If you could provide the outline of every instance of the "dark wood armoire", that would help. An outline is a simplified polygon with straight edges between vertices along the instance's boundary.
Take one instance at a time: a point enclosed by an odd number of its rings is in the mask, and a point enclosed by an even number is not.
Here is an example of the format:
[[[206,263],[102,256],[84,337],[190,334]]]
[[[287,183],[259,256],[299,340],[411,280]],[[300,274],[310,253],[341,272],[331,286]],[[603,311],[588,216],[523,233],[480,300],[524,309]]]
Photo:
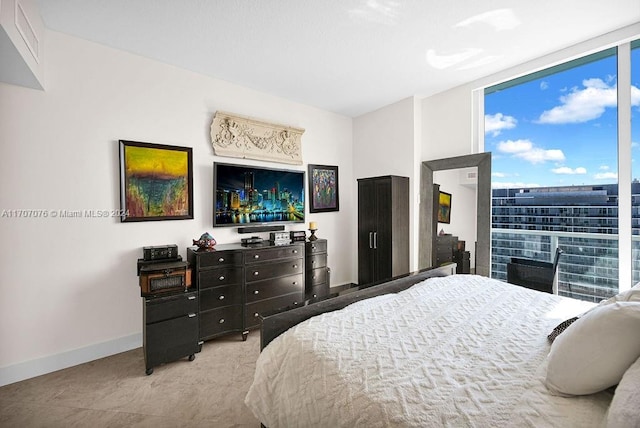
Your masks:
[[[409,209],[409,178],[398,176],[382,176],[377,177],[358,179],[358,285],[362,286],[392,278],[409,272],[409,226],[410,222]]]

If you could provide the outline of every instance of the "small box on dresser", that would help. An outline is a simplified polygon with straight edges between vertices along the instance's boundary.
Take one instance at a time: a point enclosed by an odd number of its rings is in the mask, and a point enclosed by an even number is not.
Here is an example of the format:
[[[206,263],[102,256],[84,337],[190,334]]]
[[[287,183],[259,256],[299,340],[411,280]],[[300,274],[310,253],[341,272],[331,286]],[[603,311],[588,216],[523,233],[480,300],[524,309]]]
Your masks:
[[[329,270],[327,266],[327,239],[318,239],[313,241],[309,241],[305,243],[305,263],[306,267],[305,276],[305,281],[306,287],[305,294],[305,298],[311,303],[327,298],[329,294]]]

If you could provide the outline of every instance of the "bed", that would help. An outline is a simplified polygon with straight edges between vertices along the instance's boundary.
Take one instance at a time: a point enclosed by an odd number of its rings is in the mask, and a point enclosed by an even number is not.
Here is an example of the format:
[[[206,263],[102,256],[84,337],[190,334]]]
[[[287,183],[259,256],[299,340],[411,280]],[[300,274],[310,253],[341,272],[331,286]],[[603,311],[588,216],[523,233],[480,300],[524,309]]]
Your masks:
[[[547,335],[561,322],[594,310],[595,305],[536,291],[475,275],[444,275],[438,270],[415,275],[365,290],[361,293],[339,297],[263,319],[262,350],[257,362],[255,377],[244,402],[266,427],[465,427],[578,427],[605,426],[614,393],[612,387],[593,393],[578,395],[550,393],[546,383],[550,347]],[[640,423],[632,414],[628,420]]]

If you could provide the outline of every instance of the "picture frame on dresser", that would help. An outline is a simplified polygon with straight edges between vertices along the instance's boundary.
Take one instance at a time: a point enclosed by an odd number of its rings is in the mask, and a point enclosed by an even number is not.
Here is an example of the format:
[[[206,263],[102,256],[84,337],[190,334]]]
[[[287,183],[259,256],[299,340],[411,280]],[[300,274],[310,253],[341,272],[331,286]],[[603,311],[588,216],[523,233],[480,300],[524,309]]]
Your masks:
[[[126,222],[193,219],[193,169],[192,148],[169,145],[123,140],[119,139],[121,222]]]
[[[309,188],[308,192],[310,196],[309,200],[309,209],[311,213],[330,212],[339,211],[339,192],[338,167],[334,166],[310,164],[308,167],[308,184]]]

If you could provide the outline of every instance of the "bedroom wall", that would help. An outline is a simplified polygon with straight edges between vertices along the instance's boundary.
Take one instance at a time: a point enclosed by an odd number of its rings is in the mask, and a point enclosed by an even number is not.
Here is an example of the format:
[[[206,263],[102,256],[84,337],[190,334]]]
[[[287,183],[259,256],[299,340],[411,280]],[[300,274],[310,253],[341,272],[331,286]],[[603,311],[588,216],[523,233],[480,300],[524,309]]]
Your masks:
[[[353,215],[353,224],[357,226],[357,179],[376,176],[393,175],[409,177],[411,193],[410,204],[410,270],[417,270],[417,244],[418,240],[417,231],[417,224],[419,185],[419,160],[420,138],[422,126],[420,112],[422,103],[415,97],[410,97],[353,119],[353,176],[354,182],[353,199],[356,203]],[[354,243],[356,242],[357,230],[355,227],[351,234]],[[357,278],[357,262],[354,267],[354,277]]]
[[[339,166],[340,212],[307,215],[307,221],[318,221],[320,237],[328,238],[332,285],[355,281],[356,256],[353,226],[355,176],[352,171],[352,119],[227,83],[161,63],[54,32],[46,32],[46,92],[0,83],[0,258],[0,385],[1,385],[141,346],[142,308],[136,274],[136,261],[145,245],[177,244],[183,257],[192,240],[208,230],[220,243],[240,241],[234,228],[212,229],[212,165],[214,160],[306,170],[309,163]],[[50,213],[65,210],[119,209],[118,139],[126,139],[192,147],[194,160],[194,220],[122,223],[116,218],[15,217],[10,210],[35,209]],[[297,166],[215,157],[210,144],[209,129],[213,115],[218,109],[307,129],[302,138],[304,165]],[[301,225],[286,230],[308,228]]]

